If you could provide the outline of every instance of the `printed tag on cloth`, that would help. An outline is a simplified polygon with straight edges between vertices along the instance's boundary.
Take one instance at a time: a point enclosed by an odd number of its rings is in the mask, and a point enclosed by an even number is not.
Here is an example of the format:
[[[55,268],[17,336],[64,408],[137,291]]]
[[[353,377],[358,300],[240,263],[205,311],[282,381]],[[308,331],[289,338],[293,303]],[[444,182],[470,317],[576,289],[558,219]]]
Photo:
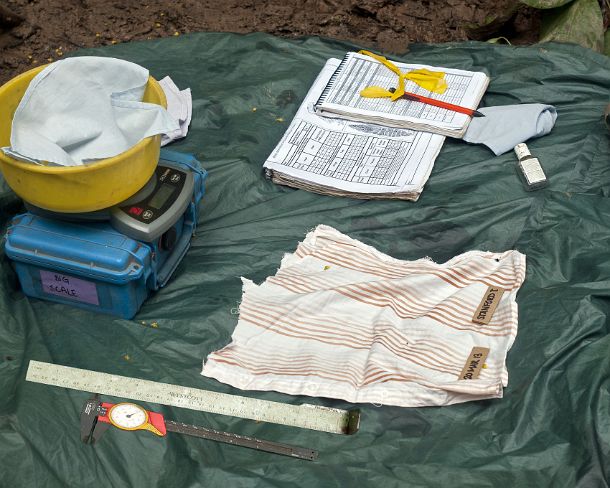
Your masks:
[[[460,374],[459,379],[462,380],[470,380],[478,378],[482,368],[484,367],[486,359],[489,353],[489,348],[473,347],[473,348]]]
[[[475,312],[472,319],[473,322],[481,324],[488,324],[492,317],[501,299],[504,289],[497,287],[489,286],[484,294],[479,306]]]
[[[239,320],[229,345],[208,355],[202,374],[244,390],[271,390],[292,394],[337,398],[356,403],[376,403],[399,406],[447,405],[467,401],[501,397],[508,380],[505,358],[517,334],[517,313],[516,294],[525,277],[525,255],[512,250],[501,253],[470,251],[440,265],[428,259],[405,261],[392,258],[327,226],[321,225],[307,235],[293,254],[286,254],[277,273],[258,285],[244,278]],[[489,287],[505,291],[487,325],[474,324],[472,318]],[[473,352],[482,347],[490,352],[467,382],[461,379],[466,360]]]

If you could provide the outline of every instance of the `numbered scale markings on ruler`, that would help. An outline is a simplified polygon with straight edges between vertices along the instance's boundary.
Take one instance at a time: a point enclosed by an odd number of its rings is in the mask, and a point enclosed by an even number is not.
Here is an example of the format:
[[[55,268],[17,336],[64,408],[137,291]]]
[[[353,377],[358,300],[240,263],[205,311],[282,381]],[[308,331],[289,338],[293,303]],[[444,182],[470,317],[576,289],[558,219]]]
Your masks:
[[[287,404],[175,385],[63,366],[31,360],[27,372],[26,380],[38,383],[101,394],[219,414],[339,434],[352,434],[358,431],[359,424],[359,410],[344,410],[306,404],[298,405]]]

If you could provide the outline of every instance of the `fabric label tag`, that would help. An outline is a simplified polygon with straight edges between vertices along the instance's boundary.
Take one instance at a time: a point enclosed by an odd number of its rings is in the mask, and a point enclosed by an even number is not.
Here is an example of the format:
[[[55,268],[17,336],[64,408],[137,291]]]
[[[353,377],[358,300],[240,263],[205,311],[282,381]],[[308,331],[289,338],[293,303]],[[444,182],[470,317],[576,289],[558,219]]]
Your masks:
[[[504,289],[490,286],[485,293],[482,300],[479,305],[473,316],[472,321],[479,324],[488,324],[490,321],[497,307],[504,292]]]
[[[62,297],[95,305],[99,305],[97,290],[95,283],[59,273],[40,270],[42,289],[44,293],[51,294]]]
[[[489,352],[489,348],[481,347],[473,347],[471,352],[459,377],[458,380],[464,380],[477,379],[484,364]]]

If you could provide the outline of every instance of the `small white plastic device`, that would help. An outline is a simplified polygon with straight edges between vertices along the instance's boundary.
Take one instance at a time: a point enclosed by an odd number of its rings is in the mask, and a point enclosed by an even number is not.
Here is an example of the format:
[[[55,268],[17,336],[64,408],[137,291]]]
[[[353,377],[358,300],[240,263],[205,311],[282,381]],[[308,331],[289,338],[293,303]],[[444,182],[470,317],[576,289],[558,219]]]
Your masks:
[[[532,191],[548,186],[548,180],[538,159],[532,156],[526,144],[520,143],[513,148],[518,158],[517,169],[520,177],[524,183],[527,191]]]

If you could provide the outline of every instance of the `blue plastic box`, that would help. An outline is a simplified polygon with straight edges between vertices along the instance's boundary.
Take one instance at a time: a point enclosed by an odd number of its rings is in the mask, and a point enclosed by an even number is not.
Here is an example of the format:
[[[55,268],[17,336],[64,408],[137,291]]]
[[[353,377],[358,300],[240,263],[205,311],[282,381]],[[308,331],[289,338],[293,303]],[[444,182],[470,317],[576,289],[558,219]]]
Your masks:
[[[197,161],[193,157],[162,150],[162,159],[187,166],[196,172],[193,199],[185,213],[174,225],[178,238],[172,252],[163,250],[157,241],[148,243],[135,240],[120,233],[107,223],[74,223],[45,218],[28,213],[16,216],[7,231],[5,251],[7,256],[12,260],[24,293],[29,296],[62,303],[77,307],[127,318],[132,318],[152,291],[164,286],[188,249],[197,222],[198,206],[204,192],[204,183],[207,173],[199,168]]]
[[[147,282],[152,272],[150,247],[116,232],[109,224],[74,224],[42,218],[28,213],[15,217],[7,235],[6,254],[13,261],[24,293],[28,296],[45,299],[128,318],[133,317],[149,294]]]

